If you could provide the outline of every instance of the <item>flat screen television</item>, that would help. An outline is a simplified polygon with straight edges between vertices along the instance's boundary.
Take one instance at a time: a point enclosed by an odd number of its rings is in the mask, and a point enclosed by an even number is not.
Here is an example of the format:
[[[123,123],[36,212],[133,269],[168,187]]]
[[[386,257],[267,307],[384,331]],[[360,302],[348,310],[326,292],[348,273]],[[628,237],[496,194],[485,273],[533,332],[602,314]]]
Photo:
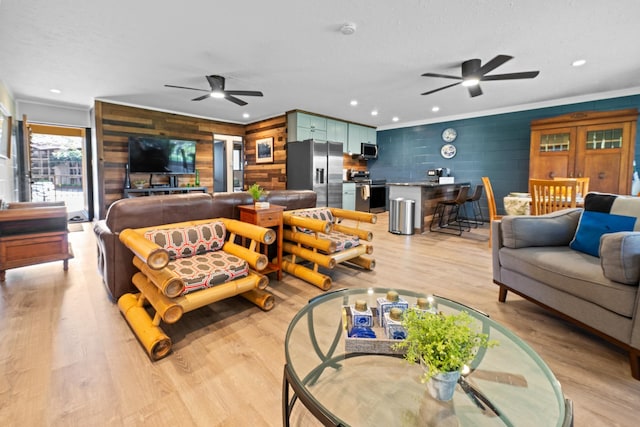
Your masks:
[[[155,174],[174,175],[195,174],[196,141],[171,139],[151,137],[129,137],[129,169],[130,173],[146,173]]]

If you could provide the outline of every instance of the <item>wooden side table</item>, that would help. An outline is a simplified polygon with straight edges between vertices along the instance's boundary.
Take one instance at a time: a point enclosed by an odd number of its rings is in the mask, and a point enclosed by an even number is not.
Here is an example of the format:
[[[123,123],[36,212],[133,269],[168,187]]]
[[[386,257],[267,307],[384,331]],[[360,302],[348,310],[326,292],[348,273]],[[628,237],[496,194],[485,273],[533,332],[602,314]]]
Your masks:
[[[238,206],[240,213],[240,220],[245,222],[264,227],[274,228],[276,232],[276,256],[275,260],[269,259],[269,265],[260,273],[265,274],[273,272],[277,272],[277,280],[282,280],[282,253],[283,231],[283,213],[285,206],[271,204],[269,208],[264,208],[256,209],[254,205],[242,205]],[[268,245],[263,245],[263,253],[269,258],[268,249]]]

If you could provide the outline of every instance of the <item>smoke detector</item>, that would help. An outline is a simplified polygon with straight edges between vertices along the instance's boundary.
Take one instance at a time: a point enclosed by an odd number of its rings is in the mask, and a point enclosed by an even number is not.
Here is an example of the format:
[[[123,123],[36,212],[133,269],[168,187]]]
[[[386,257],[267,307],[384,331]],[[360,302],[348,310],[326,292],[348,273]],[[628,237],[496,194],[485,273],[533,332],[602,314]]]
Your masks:
[[[355,33],[356,31],[356,25],[353,23],[344,23],[340,29],[341,33],[345,35],[350,35]]]

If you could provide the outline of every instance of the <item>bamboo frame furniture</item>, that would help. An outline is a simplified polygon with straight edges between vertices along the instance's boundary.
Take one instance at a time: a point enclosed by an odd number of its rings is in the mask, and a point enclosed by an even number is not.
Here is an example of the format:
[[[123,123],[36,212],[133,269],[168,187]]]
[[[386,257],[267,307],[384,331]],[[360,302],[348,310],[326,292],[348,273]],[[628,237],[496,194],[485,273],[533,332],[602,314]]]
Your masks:
[[[321,273],[319,267],[333,269],[338,263],[349,263],[371,271],[375,268],[375,260],[369,256],[373,251],[373,246],[367,243],[372,241],[374,235],[369,231],[359,228],[361,223],[377,223],[377,216],[371,213],[328,207],[285,211],[283,215],[283,221],[286,228],[283,233],[283,270],[324,290],[329,290],[332,285],[331,277]],[[340,249],[335,241],[344,238],[357,242],[351,246]],[[354,226],[340,224],[344,220],[356,221]],[[305,264],[310,264],[308,268]]]
[[[133,263],[139,271],[133,275],[132,281],[139,293],[127,293],[118,298],[118,306],[125,319],[151,359],[155,361],[164,357],[171,351],[172,341],[159,326],[162,321],[171,325],[181,319],[182,314],[227,298],[238,295],[252,302],[265,311],[271,310],[274,305],[273,295],[264,290],[268,284],[268,276],[258,273],[268,265],[268,258],[257,251],[259,244],[272,244],[277,237],[273,230],[235,220],[224,218],[217,218],[176,223],[144,228],[122,230],[119,236],[120,241],[134,253]],[[184,294],[185,280],[168,266],[171,261],[168,251],[145,237],[145,233],[150,231],[180,229],[209,224],[222,221],[226,229],[226,240],[220,250],[246,261],[249,266],[248,274],[220,284]],[[248,248],[234,242],[242,238],[250,241]],[[152,319],[145,305],[150,305],[154,312]]]
[[[10,203],[8,209],[0,210],[0,282],[4,282],[6,277],[6,270],[26,266],[55,261],[63,261],[63,270],[68,271],[68,260],[74,257],[71,246],[68,242],[67,217],[67,210],[64,203],[24,203]]]
[[[577,183],[575,179],[561,180],[549,180],[529,179],[529,186],[530,194],[532,199],[531,212],[532,215],[541,215],[564,209],[576,208],[576,195]]]

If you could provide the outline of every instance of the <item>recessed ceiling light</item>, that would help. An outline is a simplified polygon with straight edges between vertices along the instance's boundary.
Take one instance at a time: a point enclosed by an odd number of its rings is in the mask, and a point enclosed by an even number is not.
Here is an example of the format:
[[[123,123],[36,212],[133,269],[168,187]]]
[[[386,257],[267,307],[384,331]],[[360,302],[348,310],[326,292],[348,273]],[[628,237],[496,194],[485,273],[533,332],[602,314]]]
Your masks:
[[[250,114],[248,113],[243,113],[243,118],[245,118],[245,119],[250,117]]]
[[[341,26],[340,30],[342,34],[347,35],[351,35],[355,33],[356,31],[356,24],[354,23],[346,23]]]
[[[372,116],[376,116],[378,115],[378,111],[377,110],[373,110],[372,112],[371,110],[371,114]]]
[[[354,99],[355,100],[351,100],[350,103],[351,106],[356,106],[358,105],[358,101]]]
[[[395,115],[392,119],[393,122],[395,122],[399,121],[399,118],[396,116]]]
[[[586,60],[582,59],[580,59],[572,62],[572,66],[577,67],[578,67],[582,66],[586,64]]]
[[[60,94],[61,92],[61,90],[57,89],[50,89],[50,92],[57,94]]]
[[[433,112],[437,112],[441,109],[437,106],[433,106],[435,107],[432,107],[431,111]]]

